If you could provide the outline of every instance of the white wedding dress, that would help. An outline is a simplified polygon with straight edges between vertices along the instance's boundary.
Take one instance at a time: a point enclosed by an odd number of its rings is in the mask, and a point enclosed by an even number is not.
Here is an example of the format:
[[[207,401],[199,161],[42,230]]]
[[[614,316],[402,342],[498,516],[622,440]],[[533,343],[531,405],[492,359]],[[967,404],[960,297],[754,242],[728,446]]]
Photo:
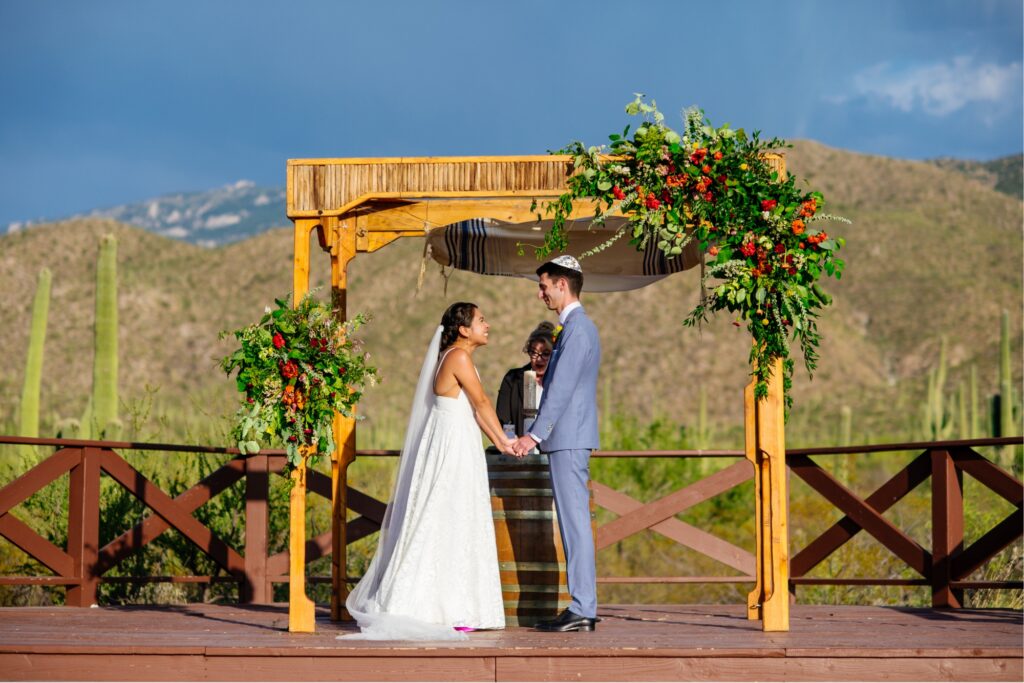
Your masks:
[[[462,390],[456,399],[434,395],[433,382],[442,357],[438,357],[440,326],[430,345],[419,378],[394,490],[382,526],[376,553],[362,580],[349,596],[345,606],[360,626],[360,633],[338,637],[380,640],[459,640],[467,637],[453,628],[504,629],[505,620],[486,465],[481,436],[471,404]]]

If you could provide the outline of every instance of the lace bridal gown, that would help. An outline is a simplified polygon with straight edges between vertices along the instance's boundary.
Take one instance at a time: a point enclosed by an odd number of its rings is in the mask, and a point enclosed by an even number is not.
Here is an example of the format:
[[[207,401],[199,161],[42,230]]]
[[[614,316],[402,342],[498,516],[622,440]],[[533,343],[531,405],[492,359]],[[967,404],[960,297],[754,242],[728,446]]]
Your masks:
[[[438,357],[440,326],[429,347],[419,378],[394,490],[383,521],[377,551],[364,577],[345,602],[362,632],[338,637],[383,640],[457,640],[466,638],[455,626],[483,629],[504,628],[505,622],[485,458],[480,431],[471,404],[462,390],[456,399],[433,395],[433,381],[442,358]]]

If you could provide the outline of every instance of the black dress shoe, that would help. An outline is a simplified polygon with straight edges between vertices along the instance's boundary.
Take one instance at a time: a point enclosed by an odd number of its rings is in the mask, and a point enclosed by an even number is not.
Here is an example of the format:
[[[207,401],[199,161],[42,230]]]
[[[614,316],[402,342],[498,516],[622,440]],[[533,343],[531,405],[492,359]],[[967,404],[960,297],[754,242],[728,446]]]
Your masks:
[[[560,632],[577,631],[590,632],[595,630],[598,619],[585,617],[578,615],[566,608],[557,618],[552,620],[540,621],[534,626],[535,630],[549,632]]]

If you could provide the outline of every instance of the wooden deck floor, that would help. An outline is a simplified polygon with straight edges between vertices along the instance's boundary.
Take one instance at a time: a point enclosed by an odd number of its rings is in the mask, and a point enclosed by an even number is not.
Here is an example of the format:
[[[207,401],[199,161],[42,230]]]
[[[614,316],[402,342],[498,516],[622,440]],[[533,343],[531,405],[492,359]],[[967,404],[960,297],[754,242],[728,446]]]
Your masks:
[[[393,643],[335,640],[353,627],[328,621],[326,612],[319,613],[316,634],[288,634],[285,606],[258,607],[190,605],[177,607],[77,608],[0,608],[0,678],[7,680],[484,680],[489,681],[610,680],[1022,680],[1022,642],[1024,631],[1021,613],[1009,610],[934,610],[868,607],[793,606],[789,633],[762,633],[757,622],[747,621],[740,606],[622,606],[601,608],[602,622],[595,633],[547,634],[524,629],[473,633],[465,643]]]

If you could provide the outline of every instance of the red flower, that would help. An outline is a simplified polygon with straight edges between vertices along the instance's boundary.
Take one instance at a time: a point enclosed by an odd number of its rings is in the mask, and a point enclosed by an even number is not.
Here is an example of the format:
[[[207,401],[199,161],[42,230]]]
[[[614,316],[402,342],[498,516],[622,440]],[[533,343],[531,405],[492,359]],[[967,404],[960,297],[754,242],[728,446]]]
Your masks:
[[[724,174],[722,174],[718,176],[716,180],[721,184],[726,184],[727,180],[727,176]]]
[[[801,207],[800,216],[805,217],[810,217],[814,215],[817,209],[816,200],[813,198],[803,203],[802,202]]]
[[[280,370],[283,377],[289,379],[296,377],[299,371],[298,366],[292,361],[290,360],[279,365]]]
[[[719,248],[716,246],[713,246],[709,247],[708,253],[712,256],[716,256],[719,252]]]
[[[708,202],[714,201],[713,200],[714,196],[712,192],[709,191],[704,194],[704,200]]]
[[[691,162],[695,164],[700,164],[703,160],[707,154],[707,150],[704,148],[699,148],[693,152],[690,158]]]
[[[775,245],[775,253],[779,254],[784,253],[786,249],[784,245],[781,243]]]
[[[762,200],[761,205],[762,211],[770,211],[776,207],[779,201],[772,199]]]
[[[719,160],[723,158],[723,153],[720,151],[716,151],[713,156],[714,160]]]
[[[645,205],[649,209],[657,209],[660,205],[660,201],[655,197],[653,193],[649,193],[646,199]]]
[[[701,170],[705,175],[710,175],[712,168],[708,165],[704,165]]]
[[[278,349],[282,348],[286,343],[284,337],[279,333],[275,333],[272,339],[273,346]]]
[[[790,267],[787,272],[789,273],[787,274],[793,275],[797,274],[797,269],[794,267]]]
[[[745,256],[749,257],[754,255],[756,252],[756,245],[752,242],[746,242],[741,245],[741,252]]]
[[[620,187],[616,185],[612,189],[613,194],[617,200],[621,200],[625,198],[625,194]]]
[[[804,242],[800,242],[799,244],[799,248],[802,249],[806,248],[805,247],[805,243]]]

